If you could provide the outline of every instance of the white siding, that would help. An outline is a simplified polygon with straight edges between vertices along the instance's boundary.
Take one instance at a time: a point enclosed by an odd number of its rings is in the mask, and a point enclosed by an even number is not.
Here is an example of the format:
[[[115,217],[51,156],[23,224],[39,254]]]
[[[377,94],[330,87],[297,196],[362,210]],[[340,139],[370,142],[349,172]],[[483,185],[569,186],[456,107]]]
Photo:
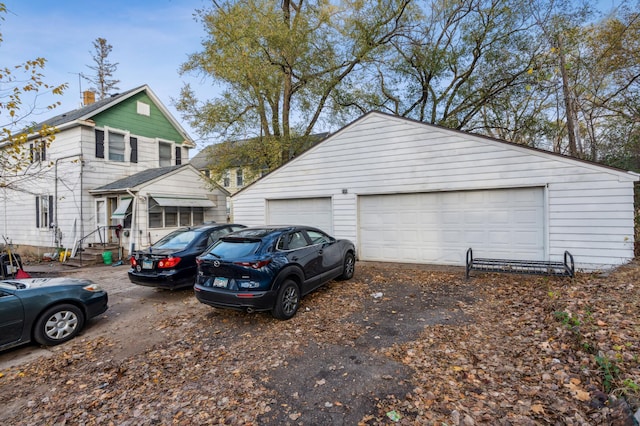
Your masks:
[[[235,221],[249,225],[263,223],[265,219],[265,199],[300,197],[332,197],[334,208],[334,231],[337,237],[357,239],[357,208],[353,197],[368,194],[386,194],[526,187],[548,187],[548,234],[546,250],[552,260],[560,259],[564,250],[570,249],[580,267],[595,268],[622,264],[633,257],[633,183],[638,176],[612,169],[502,142],[376,113],[372,113],[346,127],[289,163],[233,196],[233,209]]]
[[[137,224],[138,228],[146,231],[142,236],[139,232],[134,241],[136,249],[144,248],[157,241],[165,235],[177,228],[148,228],[147,222],[148,218],[148,200],[153,195],[165,195],[169,196],[178,195],[182,197],[202,197],[206,192],[209,198],[217,207],[205,210],[205,221],[214,221],[220,223],[226,223],[226,196],[220,192],[209,193],[199,173],[190,167],[185,167],[170,175],[154,181],[140,187],[138,200],[136,208]],[[124,243],[129,244],[128,240]]]
[[[313,198],[305,199],[297,198],[299,199],[267,200],[267,224],[272,225],[307,225],[316,227],[330,234],[333,234],[332,204],[330,198]]]
[[[115,162],[95,157],[95,128],[89,124],[60,130],[47,152],[47,160],[53,163],[51,167],[43,167],[43,172],[28,180],[22,191],[3,190],[0,194],[0,233],[11,239],[14,244],[41,247],[46,250],[55,246],[55,237],[53,228],[36,228],[35,196],[57,196],[51,218],[57,214],[62,246],[72,247],[75,236],[79,238],[95,230],[96,225],[95,204],[96,198],[88,191],[147,169],[158,167],[158,140],[138,136],[138,163],[129,163],[129,140],[125,140],[126,150],[124,162]],[[205,221],[226,222],[226,194],[220,191],[208,191],[196,170],[187,167],[175,176],[163,181],[151,183],[147,192],[207,196],[218,206],[205,212]],[[155,240],[147,228],[147,204],[139,199],[133,205],[138,216],[137,227],[143,232],[136,232],[141,243],[147,244]],[[187,150],[183,149],[183,162],[187,160]],[[96,235],[86,242],[98,242]],[[123,236],[123,245],[127,247],[128,239]],[[119,197],[116,193],[108,197]]]
[[[20,184],[21,191],[7,191],[0,201],[1,215],[0,231],[16,244],[46,247],[53,247],[55,243],[55,237],[53,228],[42,227],[36,229],[36,217],[35,200],[36,196],[57,196],[58,202],[54,201],[54,209],[50,213],[51,221],[55,220],[56,212],[58,219],[58,225],[62,231],[62,240],[65,244],[70,237],[73,228],[74,218],[79,218],[79,212],[82,204],[81,199],[79,172],[80,168],[79,156],[81,152],[78,142],[80,131],[79,127],[58,134],[47,150],[46,161],[39,165],[33,165],[27,174],[31,175]],[[79,228],[79,220],[75,227]]]

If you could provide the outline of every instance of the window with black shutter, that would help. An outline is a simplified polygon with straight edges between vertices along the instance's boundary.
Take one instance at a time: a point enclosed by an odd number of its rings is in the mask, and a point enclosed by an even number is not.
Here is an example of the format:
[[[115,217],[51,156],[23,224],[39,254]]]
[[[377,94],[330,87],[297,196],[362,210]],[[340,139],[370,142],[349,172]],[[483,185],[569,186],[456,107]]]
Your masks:
[[[46,218],[47,222],[46,221],[45,227],[53,227],[53,221],[54,219],[53,214],[54,210],[53,201],[53,196],[51,195],[49,196],[48,197],[48,213]]]
[[[35,204],[36,212],[36,228],[40,228],[40,198],[41,197],[37,196],[35,198],[36,206]]]
[[[133,163],[137,163],[138,161],[138,148],[137,144],[138,140],[134,137],[130,137],[130,162]]]
[[[96,145],[95,146],[95,154],[96,158],[104,158],[104,132],[105,131],[96,129],[95,132]]]
[[[36,141],[29,145],[29,155],[30,163],[34,163],[46,160],[46,141]]]

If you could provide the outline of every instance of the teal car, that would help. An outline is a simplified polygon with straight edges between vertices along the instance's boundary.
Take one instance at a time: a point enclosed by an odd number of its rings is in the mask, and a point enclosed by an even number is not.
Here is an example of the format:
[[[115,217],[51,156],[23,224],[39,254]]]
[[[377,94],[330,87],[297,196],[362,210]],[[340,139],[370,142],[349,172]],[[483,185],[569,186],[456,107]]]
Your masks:
[[[0,280],[0,350],[6,349],[33,341],[45,346],[53,346],[70,340],[82,330],[87,320],[103,313],[108,309],[108,294],[90,279],[61,278],[36,278]]]

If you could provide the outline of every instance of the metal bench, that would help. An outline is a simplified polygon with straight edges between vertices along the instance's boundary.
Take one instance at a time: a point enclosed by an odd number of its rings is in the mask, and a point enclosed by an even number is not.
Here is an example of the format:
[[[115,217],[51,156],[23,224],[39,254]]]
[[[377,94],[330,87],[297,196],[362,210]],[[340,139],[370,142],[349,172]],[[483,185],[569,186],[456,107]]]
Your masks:
[[[564,252],[564,262],[540,261],[518,260],[483,258],[474,258],[472,249],[470,247],[466,254],[466,277],[468,280],[471,271],[511,273],[538,275],[543,275],[564,276],[573,278],[575,274],[575,269],[573,256],[567,251]]]

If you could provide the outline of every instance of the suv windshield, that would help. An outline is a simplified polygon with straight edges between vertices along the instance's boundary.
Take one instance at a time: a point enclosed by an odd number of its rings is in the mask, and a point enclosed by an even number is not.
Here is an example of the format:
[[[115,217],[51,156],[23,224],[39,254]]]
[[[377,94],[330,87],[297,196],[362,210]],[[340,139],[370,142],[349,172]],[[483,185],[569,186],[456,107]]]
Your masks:
[[[186,247],[189,243],[195,239],[198,234],[197,232],[190,230],[177,230],[167,235],[161,239],[152,246],[155,249],[182,249]]]
[[[260,241],[250,240],[220,240],[207,252],[215,257],[220,258],[228,259],[245,257],[254,254],[260,245]]]

